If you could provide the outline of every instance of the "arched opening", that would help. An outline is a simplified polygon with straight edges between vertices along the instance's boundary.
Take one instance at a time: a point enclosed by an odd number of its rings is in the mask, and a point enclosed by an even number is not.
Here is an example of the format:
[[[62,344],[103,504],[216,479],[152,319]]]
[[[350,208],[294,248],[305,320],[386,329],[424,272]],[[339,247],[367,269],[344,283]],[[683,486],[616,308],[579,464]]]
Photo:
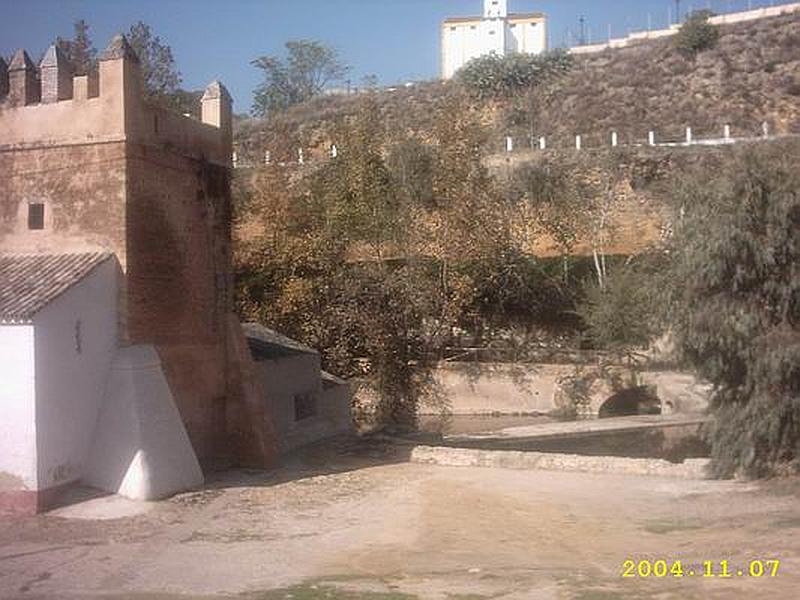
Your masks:
[[[601,406],[598,414],[600,418],[648,414],[661,414],[661,402],[657,395],[655,386],[645,385],[622,390],[609,397]]]

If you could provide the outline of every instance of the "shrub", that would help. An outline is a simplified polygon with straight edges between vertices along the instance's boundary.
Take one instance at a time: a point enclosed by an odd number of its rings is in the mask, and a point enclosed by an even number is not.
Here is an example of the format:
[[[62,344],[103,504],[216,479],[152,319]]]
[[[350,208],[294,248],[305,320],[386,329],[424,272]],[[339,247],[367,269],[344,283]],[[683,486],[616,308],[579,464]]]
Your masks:
[[[700,10],[692,13],[681,27],[674,39],[674,43],[676,48],[684,57],[692,59],[699,53],[712,48],[716,46],[720,36],[718,27],[709,22],[709,17],[713,15],[710,11],[704,10]]]
[[[578,311],[588,328],[587,333],[596,346],[630,358],[637,349],[644,349],[656,333],[652,318],[651,291],[646,284],[647,278],[646,273],[639,272],[630,265],[624,265],[611,271],[602,286],[593,281],[587,285],[585,300],[579,307]]]
[[[573,64],[573,57],[561,49],[539,55],[517,54],[502,56],[492,53],[474,59],[467,63],[456,75],[458,81],[471,93],[481,99],[508,98],[520,91],[539,85],[553,77],[563,74],[570,70]]]

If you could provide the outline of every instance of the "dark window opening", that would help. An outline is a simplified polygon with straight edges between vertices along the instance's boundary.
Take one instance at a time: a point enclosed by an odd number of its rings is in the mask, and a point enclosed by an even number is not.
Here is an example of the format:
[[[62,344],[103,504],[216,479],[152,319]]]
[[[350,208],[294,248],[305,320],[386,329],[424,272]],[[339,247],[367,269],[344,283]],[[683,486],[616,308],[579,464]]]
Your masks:
[[[313,394],[299,394],[294,397],[294,411],[295,421],[300,421],[317,415],[317,397]]]
[[[44,203],[32,203],[28,205],[28,228],[31,230],[40,230],[44,229]]]

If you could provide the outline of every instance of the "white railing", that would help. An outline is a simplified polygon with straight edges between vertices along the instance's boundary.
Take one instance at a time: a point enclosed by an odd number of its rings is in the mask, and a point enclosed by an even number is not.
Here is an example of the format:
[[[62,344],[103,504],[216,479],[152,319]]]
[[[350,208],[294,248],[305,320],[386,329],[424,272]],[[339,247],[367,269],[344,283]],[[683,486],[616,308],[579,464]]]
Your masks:
[[[566,144],[564,136],[530,136],[521,144],[518,137],[504,136],[501,146],[504,154],[514,154],[524,152],[539,151],[543,152],[570,149],[577,151],[589,151],[602,148],[635,147],[670,147],[715,146],[762,141],[769,141],[800,136],[800,134],[773,134],[767,122],[763,122],[757,134],[734,135],[731,125],[724,125],[719,136],[700,138],[692,127],[685,127],[682,139],[677,140],[659,136],[657,130],[648,131],[647,136],[622,144],[620,134],[614,130],[602,135],[608,142],[594,145],[586,143],[593,137],[578,133]],[[272,151],[264,151],[260,162],[242,159],[235,151],[232,156],[233,168],[253,168],[261,166],[298,167],[321,162],[303,148],[298,148],[294,153],[294,160],[274,161]],[[336,159],[341,151],[337,144],[331,144],[326,153],[326,160]],[[554,138],[562,143],[555,143]]]

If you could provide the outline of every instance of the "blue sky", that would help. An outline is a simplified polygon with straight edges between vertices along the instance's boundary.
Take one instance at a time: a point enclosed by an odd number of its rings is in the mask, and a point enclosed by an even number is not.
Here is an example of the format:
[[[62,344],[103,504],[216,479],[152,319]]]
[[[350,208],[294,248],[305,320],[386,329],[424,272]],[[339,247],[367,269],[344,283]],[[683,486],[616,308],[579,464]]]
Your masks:
[[[252,91],[258,80],[258,72],[248,63],[257,56],[280,53],[284,42],[291,39],[317,39],[336,47],[353,68],[351,78],[356,85],[364,75],[373,74],[384,84],[437,77],[439,62],[439,26],[444,17],[478,15],[482,9],[482,0],[21,0],[0,0],[0,54],[7,56],[24,46],[35,59],[57,36],[71,37],[73,21],[83,17],[91,26],[90,32],[97,48],[103,48],[114,32],[126,30],[134,21],[143,20],[172,48],[187,89],[197,89],[216,77],[226,83],[235,98],[237,111],[244,112],[250,108]],[[624,35],[627,30],[647,28],[649,14],[653,28],[666,26],[669,11],[674,11],[675,0],[509,0],[511,12],[543,11],[549,16],[551,45],[562,46],[569,36],[577,40],[580,16],[584,17],[593,39],[607,37],[609,24],[614,36]],[[681,0],[681,9],[711,7],[718,12],[770,5],[771,0]]]

